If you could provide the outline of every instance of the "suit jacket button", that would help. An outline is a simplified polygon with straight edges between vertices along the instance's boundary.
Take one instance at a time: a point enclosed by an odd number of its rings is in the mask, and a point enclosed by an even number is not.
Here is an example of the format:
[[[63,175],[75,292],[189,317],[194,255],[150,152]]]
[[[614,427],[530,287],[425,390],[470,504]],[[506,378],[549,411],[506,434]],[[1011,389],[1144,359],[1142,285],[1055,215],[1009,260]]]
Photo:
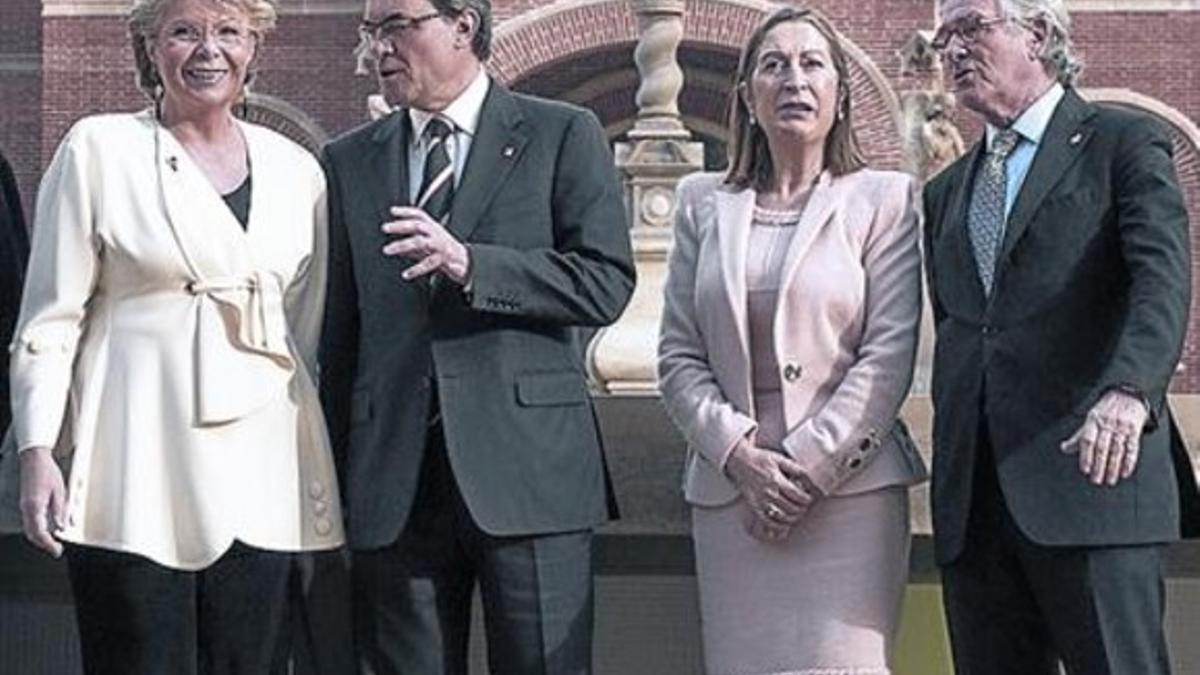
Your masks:
[[[872,444],[870,438],[865,438],[861,440],[858,447],[859,451],[865,453],[870,449]]]
[[[317,500],[321,500],[325,495],[325,486],[320,480],[313,480],[309,486],[309,494],[312,499]]]
[[[332,531],[332,523],[326,518],[317,518],[314,523],[314,531],[320,536],[328,536]]]
[[[322,501],[318,501],[313,504],[313,511],[314,515],[319,517],[325,515],[328,510],[328,505]]]
[[[802,373],[802,369],[800,366],[793,364],[787,364],[783,371],[784,380],[788,382],[793,382],[799,379]]]
[[[849,462],[849,466],[853,469],[857,469],[862,463],[862,459],[856,457]]]

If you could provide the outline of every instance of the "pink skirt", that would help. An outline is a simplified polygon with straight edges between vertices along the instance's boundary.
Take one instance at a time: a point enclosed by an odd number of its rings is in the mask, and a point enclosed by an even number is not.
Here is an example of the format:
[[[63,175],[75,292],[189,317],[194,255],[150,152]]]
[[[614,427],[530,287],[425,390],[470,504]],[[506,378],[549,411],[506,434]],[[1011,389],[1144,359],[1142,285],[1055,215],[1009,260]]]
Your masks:
[[[886,675],[908,573],[910,543],[908,495],[905,487],[893,487],[855,495],[829,497],[818,501],[783,542],[767,543],[751,538],[741,522],[746,508],[743,499],[718,508],[692,507],[692,519],[706,668],[708,675]]]

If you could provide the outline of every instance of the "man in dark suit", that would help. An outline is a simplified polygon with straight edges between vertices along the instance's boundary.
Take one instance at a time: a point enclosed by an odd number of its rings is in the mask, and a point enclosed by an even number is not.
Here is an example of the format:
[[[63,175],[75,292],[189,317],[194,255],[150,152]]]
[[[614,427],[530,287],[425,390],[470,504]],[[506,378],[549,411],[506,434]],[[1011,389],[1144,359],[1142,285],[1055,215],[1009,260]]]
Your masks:
[[[959,673],[1057,674],[1060,659],[1070,674],[1148,674],[1169,672],[1163,627],[1163,545],[1180,537],[1181,496],[1195,509],[1196,485],[1166,402],[1167,388],[1181,353],[1190,299],[1190,260],[1187,215],[1172,163],[1170,139],[1153,120],[1135,112],[1088,104],[1071,87],[1079,66],[1070,51],[1069,20],[1060,0],[940,0],[941,22],[935,39],[959,100],[988,123],[984,141],[928,184],[925,190],[927,269],[937,334],[933,378],[934,430],[933,508],[935,539],[955,664]]]
[[[634,271],[621,191],[604,133],[595,117],[583,109],[512,93],[489,79],[482,67],[490,48],[490,5],[483,0],[368,0],[362,30],[363,47],[375,63],[382,91],[395,112],[333,141],[324,152],[330,187],[330,283],[321,369],[322,389],[343,479],[354,582],[356,645],[363,668],[375,673],[465,673],[470,602],[477,582],[482,597],[491,670],[500,673],[590,673],[592,611],[591,528],[609,517],[604,463],[580,356],[580,327],[605,325],[617,319],[633,291]]]
[[[7,346],[11,339],[18,313],[25,269],[29,252],[29,242],[19,193],[12,169],[5,157],[0,154],[0,346]],[[0,437],[7,429],[11,420],[8,374],[8,353],[6,348],[0,355]]]

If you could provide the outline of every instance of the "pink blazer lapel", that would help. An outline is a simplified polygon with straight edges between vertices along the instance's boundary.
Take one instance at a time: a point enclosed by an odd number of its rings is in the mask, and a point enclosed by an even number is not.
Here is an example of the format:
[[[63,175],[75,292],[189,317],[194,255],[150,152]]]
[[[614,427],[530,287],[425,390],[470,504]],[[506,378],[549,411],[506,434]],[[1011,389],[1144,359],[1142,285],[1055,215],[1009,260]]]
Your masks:
[[[734,192],[723,190],[716,191],[716,231],[723,281],[734,320],[739,344],[739,354],[749,364],[749,339],[747,317],[746,254],[751,228],[756,192],[750,188]]]
[[[825,228],[837,202],[836,188],[828,171],[823,171],[819,177],[798,222],[796,231],[791,241],[786,255],[782,277],[780,281],[780,289],[781,297],[794,278],[802,261],[815,240]]]

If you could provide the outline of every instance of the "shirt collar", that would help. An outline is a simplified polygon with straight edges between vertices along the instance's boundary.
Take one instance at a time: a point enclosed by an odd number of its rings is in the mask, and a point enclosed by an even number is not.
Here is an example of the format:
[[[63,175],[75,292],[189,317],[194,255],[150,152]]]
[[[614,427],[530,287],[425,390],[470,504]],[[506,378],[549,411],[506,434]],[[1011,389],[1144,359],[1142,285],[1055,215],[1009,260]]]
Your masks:
[[[1012,124],[1010,128],[1017,132],[1022,139],[1029,141],[1035,145],[1039,144],[1049,124],[1054,112],[1065,93],[1064,88],[1056,81],[1048,90],[1024,111]],[[989,123],[986,127],[986,140],[989,148],[998,129]]]
[[[414,139],[422,139],[425,128],[429,121],[437,115],[451,122],[455,131],[461,131],[473,136],[477,128],[484,101],[489,89],[490,80],[484,68],[480,67],[476,76],[463,92],[441,111],[433,112],[412,108],[408,110],[412,127]]]

